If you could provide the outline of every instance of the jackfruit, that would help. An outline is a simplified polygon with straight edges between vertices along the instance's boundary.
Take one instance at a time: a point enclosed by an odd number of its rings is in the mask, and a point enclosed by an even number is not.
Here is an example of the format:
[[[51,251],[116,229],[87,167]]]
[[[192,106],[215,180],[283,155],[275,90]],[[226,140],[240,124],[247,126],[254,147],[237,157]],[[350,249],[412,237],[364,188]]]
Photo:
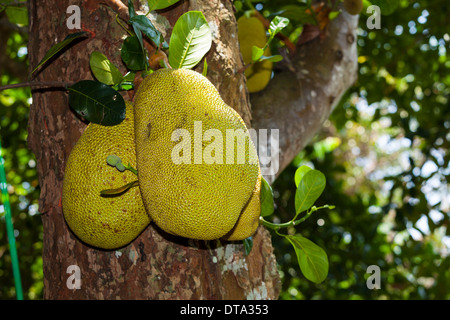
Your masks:
[[[259,219],[261,212],[260,194],[261,190],[261,174],[259,173],[256,185],[250,198],[248,202],[244,208],[237,222],[233,228],[228,234],[223,237],[224,240],[232,241],[239,240],[243,240],[253,235],[258,227],[259,223]]]
[[[195,71],[183,69],[159,69],[143,80],[136,92],[134,103],[135,107],[135,130],[137,165],[140,188],[144,204],[152,220],[163,230],[171,234],[188,238],[207,240],[218,239],[225,235],[233,228],[254,190],[258,177],[259,167],[255,149],[245,124],[239,114],[225,103],[212,83],[206,78]],[[236,146],[235,137],[238,142]]]
[[[131,103],[127,102],[125,119],[117,126],[106,126],[90,123],[70,153],[65,171],[62,199],[64,217],[69,227],[78,238],[89,245],[104,249],[115,249],[126,245],[136,238],[146,227],[150,223],[150,219],[145,210],[138,186],[117,195],[103,196],[99,193],[103,190],[119,188],[138,179],[136,175],[128,170],[122,172],[107,164],[106,160],[109,155],[117,155],[126,164],[136,167],[136,161],[134,141],[134,116]]]
[[[238,20],[238,39],[240,46],[240,51],[244,61],[244,65],[252,64],[252,47],[256,46],[260,48],[264,47],[267,41],[266,31],[264,25],[258,18],[241,16]],[[258,62],[251,65],[244,71],[247,79],[247,88],[250,93],[254,93],[263,90],[268,84],[271,78],[273,62],[266,60]],[[264,56],[270,56],[271,52],[269,47],[267,47],[264,52]]]

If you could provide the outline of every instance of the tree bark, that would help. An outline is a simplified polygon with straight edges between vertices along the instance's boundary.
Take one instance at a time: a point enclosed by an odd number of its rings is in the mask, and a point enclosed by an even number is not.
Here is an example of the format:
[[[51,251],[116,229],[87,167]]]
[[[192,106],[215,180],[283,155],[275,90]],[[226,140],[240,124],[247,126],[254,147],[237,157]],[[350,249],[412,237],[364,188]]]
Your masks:
[[[131,244],[119,250],[107,251],[89,247],[77,240],[65,224],[61,204],[61,194],[65,165],[71,150],[87,125],[70,110],[66,91],[58,89],[34,89],[29,121],[29,145],[36,156],[41,192],[39,205],[44,229],[44,298],[49,299],[276,299],[280,291],[280,282],[269,232],[261,226],[255,235],[253,249],[246,257],[241,242],[207,241],[196,241],[174,237],[163,232],[152,224]],[[199,10],[204,13],[213,33],[213,45],[206,58],[208,63],[208,77],[218,89],[224,101],[239,112],[247,124],[259,129],[280,129],[280,172],[305,145],[327,117],[343,93],[354,80],[356,72],[356,18],[343,14],[331,23],[324,40],[317,39],[298,48],[297,54],[288,59],[291,63],[283,65],[266,90],[249,98],[242,69],[243,65],[237,40],[237,28],[231,0],[191,1],[184,0],[149,17],[163,33],[166,40],[170,39],[171,29],[180,15],[189,10]],[[77,32],[66,27],[67,9],[68,5],[78,5],[81,9],[82,29],[89,33],[88,39],[80,39],[52,60],[36,75],[35,80],[70,82],[93,78],[89,69],[89,55],[96,50],[102,52],[125,74],[119,51],[125,31],[115,22],[116,12],[126,19],[128,13],[120,2],[95,0],[79,1],[55,1],[33,0],[29,2],[30,22],[30,40],[28,50],[30,58],[30,70],[36,65],[50,47],[72,32]],[[67,273],[70,265],[79,267],[81,279],[80,289],[71,289],[67,282],[72,273]],[[144,14],[147,1],[142,1]]]
[[[343,9],[341,14],[328,25],[322,37],[318,36],[305,44],[297,45],[297,49],[293,55],[287,57],[276,71],[276,75],[265,90],[251,95],[252,113],[252,127],[256,129],[279,129],[279,154],[273,154],[271,158],[279,160],[278,166],[271,166],[279,169],[272,175],[265,176],[267,181],[272,182],[279,174],[307,144],[317,132],[336,106],[347,89],[356,81],[357,73],[357,61],[356,32],[358,24],[358,16],[352,16]]]
[[[32,90],[33,103],[30,110],[29,129],[29,145],[36,156],[41,192],[39,205],[44,229],[44,299],[276,299],[280,290],[280,282],[269,234],[263,227],[255,233],[253,249],[249,255],[245,257],[242,242],[199,241],[177,238],[164,233],[152,224],[131,244],[119,250],[107,251],[88,247],[76,239],[65,224],[61,204],[61,193],[65,165],[72,148],[87,126],[69,108],[67,94],[61,89]],[[35,77],[35,81],[53,81],[72,82],[92,78],[89,68],[89,56],[95,50],[102,52],[124,72],[119,51],[125,31],[115,22],[115,13],[110,7],[103,4],[111,1],[53,1],[36,0],[29,2],[30,22],[30,70],[36,65],[50,47],[72,32],[66,27],[67,7],[76,4],[81,8],[82,29],[89,32],[89,38],[77,41],[71,47],[50,61]],[[151,17],[161,26],[165,28],[165,39],[169,40],[171,27],[182,13],[188,10],[202,10],[211,25],[214,38],[213,49],[208,53],[209,78],[218,88],[224,100],[238,111],[249,122],[250,115],[243,75],[235,71],[243,66],[238,50],[236,25],[230,1],[184,1]],[[72,274],[68,268],[72,265],[79,267],[81,284],[78,290],[69,284]]]

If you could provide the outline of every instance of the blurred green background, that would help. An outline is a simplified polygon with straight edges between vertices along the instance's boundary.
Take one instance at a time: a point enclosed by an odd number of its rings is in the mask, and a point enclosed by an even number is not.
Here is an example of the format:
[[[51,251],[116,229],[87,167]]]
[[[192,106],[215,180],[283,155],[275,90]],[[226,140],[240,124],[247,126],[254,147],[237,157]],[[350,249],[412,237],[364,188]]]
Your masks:
[[[294,174],[297,167],[305,164],[323,172],[327,179],[327,187],[315,205],[331,204],[337,207],[332,210],[320,210],[290,233],[298,232],[322,247],[328,254],[330,268],[328,278],[319,285],[305,279],[299,269],[294,251],[287,241],[275,235],[273,241],[283,285],[280,299],[450,299],[450,277],[449,180],[450,101],[450,8],[448,0],[415,1],[399,0],[390,1],[372,0],[382,8],[381,29],[369,30],[366,24],[368,16],[363,10],[358,31],[359,73],[357,83],[348,91],[330,118],[308,147],[299,154],[273,185],[276,208],[275,213],[268,220],[285,222],[293,218],[295,190]],[[41,299],[43,295],[42,252],[42,225],[38,209],[39,189],[35,159],[27,146],[27,124],[31,94],[29,88],[0,91],[0,132],[25,299]],[[28,68],[27,51],[27,15],[25,6],[0,6],[0,85],[27,81]],[[292,23],[282,32],[294,42],[302,32],[302,15],[296,15],[309,1],[284,0],[280,1],[250,1],[268,19],[276,15],[288,16]],[[15,299],[15,291],[4,217],[5,210],[2,202],[0,206],[0,299]],[[369,265],[379,265],[381,273],[381,290],[369,290],[366,284]],[[236,1],[237,14],[242,14],[248,3]]]

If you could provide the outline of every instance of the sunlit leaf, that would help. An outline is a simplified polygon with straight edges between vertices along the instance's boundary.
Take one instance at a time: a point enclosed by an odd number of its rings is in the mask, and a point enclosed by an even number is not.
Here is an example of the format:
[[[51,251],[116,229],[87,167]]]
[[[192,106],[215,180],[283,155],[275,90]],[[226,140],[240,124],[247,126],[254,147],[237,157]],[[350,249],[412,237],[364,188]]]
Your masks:
[[[90,63],[90,67],[94,75],[97,80],[106,84],[109,85],[119,84],[122,81],[123,77],[117,67],[104,55],[97,51],[91,52],[89,63]]]
[[[294,180],[295,178],[295,184],[297,188],[304,175],[308,172],[312,170],[310,167],[304,165],[300,167],[296,170]]]
[[[190,69],[197,65],[204,56],[210,49],[212,42],[212,35],[208,24],[202,12],[198,11],[189,11],[181,16],[177,21],[173,29],[169,45],[169,62],[172,68],[183,68]]]
[[[180,1],[181,0],[148,0],[148,4],[149,8],[150,11],[164,9]]]
[[[328,274],[329,266],[328,258],[326,252],[320,247],[308,239],[300,235],[297,234],[285,236],[293,246],[297,256],[299,266],[304,276],[309,280],[315,283],[319,283],[323,282],[326,278]]]
[[[322,193],[325,187],[326,181],[325,176],[320,171],[316,170],[312,170],[305,173],[298,186],[295,196],[295,202],[296,214],[309,209],[319,197]]]

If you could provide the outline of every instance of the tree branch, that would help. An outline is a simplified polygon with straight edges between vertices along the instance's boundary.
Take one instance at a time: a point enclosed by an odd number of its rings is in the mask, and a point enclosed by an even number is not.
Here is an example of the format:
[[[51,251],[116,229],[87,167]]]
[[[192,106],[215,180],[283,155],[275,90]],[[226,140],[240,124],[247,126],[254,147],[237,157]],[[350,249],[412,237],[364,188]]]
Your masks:
[[[279,152],[275,154],[279,160],[279,168],[274,175],[266,177],[269,182],[273,182],[278,175],[307,144],[321,127],[348,88],[353,84],[357,77],[357,64],[356,31],[358,23],[358,17],[342,12],[339,17],[331,21],[324,39],[317,38],[298,47],[290,62],[285,62],[281,70],[271,81],[267,89],[259,93],[251,95],[252,111],[252,127],[256,129],[279,129]]]
[[[123,3],[119,0],[104,0],[100,2],[110,7],[116,12],[117,12],[122,19],[126,21],[130,20],[129,19],[128,7]]]
[[[71,85],[72,85],[72,83],[53,81],[48,81],[46,82],[26,82],[1,86],[0,87],[0,91],[10,89],[24,87],[62,87],[66,88]]]

